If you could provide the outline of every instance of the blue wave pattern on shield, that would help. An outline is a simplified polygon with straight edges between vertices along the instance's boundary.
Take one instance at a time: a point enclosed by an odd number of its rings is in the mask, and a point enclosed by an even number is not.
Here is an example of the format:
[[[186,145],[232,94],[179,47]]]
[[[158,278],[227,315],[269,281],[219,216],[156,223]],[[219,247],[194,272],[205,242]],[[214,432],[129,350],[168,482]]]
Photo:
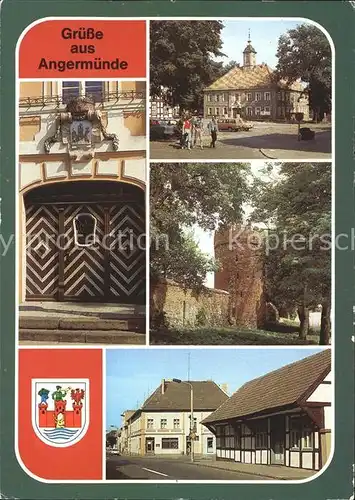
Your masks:
[[[51,441],[68,441],[74,438],[75,436],[81,430],[75,429],[75,430],[63,428],[59,429],[49,430],[43,430],[43,434]]]

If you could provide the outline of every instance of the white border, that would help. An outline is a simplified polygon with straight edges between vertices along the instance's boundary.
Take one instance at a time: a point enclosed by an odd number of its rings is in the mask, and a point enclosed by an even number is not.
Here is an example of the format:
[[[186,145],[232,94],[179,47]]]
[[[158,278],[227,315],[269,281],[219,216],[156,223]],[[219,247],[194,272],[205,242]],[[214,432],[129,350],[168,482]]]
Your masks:
[[[32,392],[31,396],[32,416],[32,425],[37,436],[44,443],[49,446],[60,448],[67,448],[77,443],[86,435],[90,419],[90,386],[89,379],[79,379],[75,378],[71,379],[67,378],[31,378],[31,384]],[[37,421],[38,417],[38,406],[36,402],[37,395],[36,390],[36,383],[44,384],[48,383],[52,384],[59,383],[63,384],[78,383],[85,384],[85,393],[83,407],[85,415],[85,422],[81,430],[80,434],[71,441],[67,443],[56,443],[44,438],[39,430]]]
[[[18,447],[18,420],[16,416],[18,412],[18,365],[19,349],[51,349],[55,348],[66,349],[82,349],[84,346],[45,346],[41,347],[19,346],[19,316],[18,281],[19,273],[18,264],[19,246],[15,237],[16,246],[15,253],[16,262],[15,267],[15,352],[15,454],[20,465],[30,477],[40,482],[52,484],[185,484],[304,484],[314,480],[324,473],[333,459],[335,448],[335,429],[331,434],[332,449],[327,461],[319,471],[309,478],[301,480],[184,480],[177,479],[162,480],[47,480],[35,475],[26,467],[21,458]],[[322,160],[308,159],[269,160],[282,163],[289,161],[304,163],[324,162],[332,164],[332,281],[331,320],[333,331],[335,327],[335,249],[334,245],[335,233],[335,176],[334,172],[335,148],[335,48],[333,40],[323,26],[309,18],[296,17],[225,17],[221,16],[221,20],[236,21],[295,21],[304,22],[316,26],[326,37],[330,45],[332,53],[332,109],[331,158]],[[39,19],[30,24],[21,34],[17,42],[15,59],[16,69],[16,80],[15,113],[17,125],[19,121],[19,109],[18,105],[19,89],[19,47],[26,33],[36,25],[48,21],[59,20],[130,21],[145,21],[148,27],[151,20],[216,20],[212,17],[195,16],[173,17],[85,17],[69,17],[53,16]],[[15,226],[17,235],[19,230],[18,218],[19,214],[18,199],[19,171],[17,166],[19,155],[19,127],[16,126],[15,138],[16,142],[16,175],[15,186],[16,206],[15,215],[16,219]],[[182,348],[215,349],[240,349],[240,346],[171,346],[170,349]],[[297,348],[298,346],[288,346],[242,346],[248,349],[270,349],[275,348],[284,349]],[[85,349],[101,349],[102,356],[106,356],[107,345],[85,346]],[[333,374],[335,369],[335,357],[334,334],[333,332],[332,357],[332,368]],[[208,163],[229,162],[224,159],[207,160],[198,161]],[[251,158],[245,159],[229,160],[230,163],[252,162]],[[335,417],[335,383],[333,383],[333,399],[332,410]],[[147,152],[147,176],[149,179],[149,146]],[[52,81],[57,79],[49,79],[37,78],[32,81]],[[130,346],[129,349],[143,349],[147,346]],[[146,310],[149,318],[149,295],[148,293]],[[148,346],[152,349],[167,348],[167,346]],[[110,346],[111,349],[117,349],[128,348],[122,346]],[[147,68],[149,68],[149,53],[147,53]],[[148,93],[149,71],[146,77]],[[155,158],[155,162],[163,163],[165,161]],[[299,348],[309,347],[310,352],[313,346],[299,346]],[[149,144],[149,127],[147,131],[147,141]],[[146,113],[149,119],[149,103]],[[106,403],[106,395],[104,395],[102,403]],[[69,81],[79,79],[61,78]],[[103,385],[106,380],[106,373],[104,373]],[[102,79],[102,80],[113,81],[118,79]],[[191,159],[185,162],[199,162]],[[106,367],[106,359],[101,361]],[[165,159],[166,163],[174,161]],[[178,163],[185,160],[174,160]],[[147,38],[149,38],[149,30],[147,30]],[[103,448],[105,445],[105,439],[103,439]],[[149,181],[147,185],[149,195]],[[149,285],[149,276],[146,284]],[[149,199],[147,194],[148,206]],[[107,409],[103,407],[103,411]]]

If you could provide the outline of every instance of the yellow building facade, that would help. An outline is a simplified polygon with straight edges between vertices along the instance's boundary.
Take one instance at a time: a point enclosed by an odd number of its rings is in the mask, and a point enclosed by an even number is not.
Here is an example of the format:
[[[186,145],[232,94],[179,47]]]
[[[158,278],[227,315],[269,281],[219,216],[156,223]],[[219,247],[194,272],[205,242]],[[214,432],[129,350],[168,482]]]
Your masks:
[[[85,81],[22,81],[19,86],[18,106],[19,112],[18,145],[18,236],[19,302],[35,300],[101,302],[145,303],[145,194],[146,170],[146,81]]]

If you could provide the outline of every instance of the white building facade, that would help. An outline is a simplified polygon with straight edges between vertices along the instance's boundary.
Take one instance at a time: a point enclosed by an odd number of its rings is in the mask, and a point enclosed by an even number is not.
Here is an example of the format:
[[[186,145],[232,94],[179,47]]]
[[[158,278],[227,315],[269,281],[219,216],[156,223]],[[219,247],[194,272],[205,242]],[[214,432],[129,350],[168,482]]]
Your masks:
[[[197,455],[214,455],[216,451],[216,437],[208,428],[200,423],[206,418],[221,404],[228,398],[227,393],[212,381],[197,381],[177,383],[171,380],[163,380],[161,386],[154,391],[141,407],[133,413],[127,421],[127,439],[128,445],[127,453],[134,455],[189,455],[193,446],[193,453]],[[191,425],[191,384],[193,388],[193,425]]]
[[[190,412],[187,411],[183,412],[143,412],[137,415],[131,422],[130,429],[131,454],[144,455],[154,454],[168,455],[175,454],[188,455],[191,449],[190,428]],[[194,453],[200,455],[210,455],[216,453],[216,439],[212,432],[202,425],[201,421],[208,416],[212,412],[196,412],[194,415],[194,427],[195,431],[194,444]]]

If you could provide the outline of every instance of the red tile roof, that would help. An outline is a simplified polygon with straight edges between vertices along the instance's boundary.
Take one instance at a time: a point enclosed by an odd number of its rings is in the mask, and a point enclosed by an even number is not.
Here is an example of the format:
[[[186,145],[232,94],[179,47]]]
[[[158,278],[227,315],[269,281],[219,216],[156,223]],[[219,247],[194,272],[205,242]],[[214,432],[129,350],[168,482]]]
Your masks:
[[[164,393],[163,395],[161,384],[144,403],[141,409],[143,411],[172,411],[176,410],[181,411],[190,411],[190,388],[188,384],[175,382],[166,380]],[[195,411],[210,410],[214,410],[219,407],[222,403],[228,399],[228,395],[213,381],[192,381],[194,399],[193,403]]]
[[[250,67],[237,66],[233,68],[205,89],[205,91],[221,90],[235,90],[262,89],[266,90],[273,87],[288,88],[294,90],[302,91],[303,89],[301,82],[295,82],[290,85],[286,85],[285,82],[276,82],[273,70],[266,64],[261,64]]]
[[[247,382],[216,410],[205,419],[202,423],[208,423],[244,417],[252,415],[268,410],[296,404],[319,379],[329,373],[331,366],[331,349],[324,349],[321,352],[298,361],[271,372],[263,376]]]

